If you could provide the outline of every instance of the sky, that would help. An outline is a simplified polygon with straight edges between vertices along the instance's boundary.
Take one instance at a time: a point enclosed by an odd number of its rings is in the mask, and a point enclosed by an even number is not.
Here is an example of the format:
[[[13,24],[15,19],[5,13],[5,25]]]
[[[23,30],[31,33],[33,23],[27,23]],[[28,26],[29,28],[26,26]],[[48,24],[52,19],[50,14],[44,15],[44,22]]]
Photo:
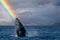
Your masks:
[[[54,25],[52,24],[60,22],[60,0],[6,0],[11,6],[16,13],[16,14],[19,18],[21,22],[25,25]],[[3,13],[2,14],[0,13],[1,14],[0,17],[0,24],[6,24],[4,25],[8,24],[6,25],[12,25],[12,21],[10,17],[8,15],[9,14]],[[6,15],[9,17],[7,19],[7,17],[3,17],[3,19],[1,15]],[[9,19],[8,21],[6,20]],[[3,12],[3,11],[2,10],[2,12]],[[3,21],[2,22],[2,20],[3,20]],[[10,22],[9,23],[9,21],[10,21]]]
[[[11,26],[12,22],[12,21],[9,15],[6,13],[9,13],[5,11],[4,8],[3,9],[0,3],[0,25],[6,25],[10,24]]]

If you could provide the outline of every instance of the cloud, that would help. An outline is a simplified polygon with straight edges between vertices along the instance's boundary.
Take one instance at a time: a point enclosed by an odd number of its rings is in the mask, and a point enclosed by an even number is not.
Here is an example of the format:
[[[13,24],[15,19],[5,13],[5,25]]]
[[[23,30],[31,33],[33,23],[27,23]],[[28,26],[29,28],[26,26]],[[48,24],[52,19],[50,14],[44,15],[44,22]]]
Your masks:
[[[0,25],[9,25],[13,24],[11,18],[8,14],[9,13],[5,11],[2,7],[1,5],[0,7]]]
[[[60,0],[51,0],[52,3],[57,6],[60,6]]]
[[[24,21],[23,22],[23,23],[28,24],[37,23],[35,24],[42,25],[51,25],[57,22],[60,22],[60,21],[57,20],[60,20],[60,15],[59,8],[58,8],[54,5],[50,3],[50,4],[41,5],[37,7],[31,8],[24,8],[26,9],[22,8],[18,8],[17,11],[18,15],[20,16],[20,20]],[[19,9],[19,10],[18,11],[18,9]],[[18,13],[19,12],[21,13]]]
[[[49,3],[51,1],[47,0],[6,0],[8,1],[10,5],[12,5],[14,9],[19,8],[23,8],[34,7],[35,5],[35,7],[39,5],[43,5]]]
[[[10,4],[17,14],[18,17],[19,15],[19,18],[23,24],[28,25],[30,24],[31,26],[33,22],[33,26],[34,24],[39,25],[51,25],[57,22],[60,22],[59,19],[60,21],[60,0],[8,0],[6,1]]]

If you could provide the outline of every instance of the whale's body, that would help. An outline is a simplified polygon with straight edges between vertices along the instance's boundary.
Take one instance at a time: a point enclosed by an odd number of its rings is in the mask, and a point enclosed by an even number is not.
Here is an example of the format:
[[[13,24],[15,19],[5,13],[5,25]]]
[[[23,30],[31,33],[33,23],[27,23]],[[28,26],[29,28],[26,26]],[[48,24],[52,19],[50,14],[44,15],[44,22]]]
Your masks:
[[[22,37],[26,36],[26,31],[24,27],[18,18],[16,18],[15,25],[16,29],[16,33],[18,37]]]

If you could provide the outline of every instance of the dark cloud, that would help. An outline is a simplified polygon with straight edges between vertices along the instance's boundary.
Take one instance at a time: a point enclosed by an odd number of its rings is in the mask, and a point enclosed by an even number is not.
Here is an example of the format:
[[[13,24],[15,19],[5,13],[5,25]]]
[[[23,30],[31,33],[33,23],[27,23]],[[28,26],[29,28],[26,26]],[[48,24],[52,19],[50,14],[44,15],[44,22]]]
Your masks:
[[[31,7],[35,7],[39,5],[43,5],[49,3],[51,1],[47,0],[7,0],[13,7],[14,8],[26,8]]]
[[[28,24],[31,23],[35,23],[39,25],[50,25],[60,21],[57,20],[60,20],[60,19],[59,15],[60,17],[59,10],[56,6],[55,6],[51,4],[46,4],[48,5],[43,5],[42,7],[42,5],[38,7],[29,9],[30,8],[26,9],[24,9],[21,11],[25,10],[26,11],[24,12],[18,14],[20,14],[20,19],[24,21],[23,22],[27,24],[28,22]],[[26,10],[30,10],[28,11],[27,12]]]
[[[52,3],[57,6],[60,6],[60,0],[51,0]]]
[[[20,19],[22,23],[26,24],[27,26],[28,24],[35,25],[33,24],[38,25],[51,25],[57,22],[60,22],[59,19],[60,21],[60,6],[59,8],[60,4],[60,0],[7,0],[9,4],[13,7],[14,11],[15,9],[18,17],[19,16]]]

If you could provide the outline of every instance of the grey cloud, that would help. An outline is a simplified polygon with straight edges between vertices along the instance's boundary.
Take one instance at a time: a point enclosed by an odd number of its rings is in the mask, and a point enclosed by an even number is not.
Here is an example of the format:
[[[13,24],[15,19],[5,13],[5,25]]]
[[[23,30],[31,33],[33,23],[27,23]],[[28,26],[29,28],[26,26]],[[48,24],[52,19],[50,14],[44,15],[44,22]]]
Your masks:
[[[7,0],[9,3],[13,8],[15,10],[17,10],[19,11],[15,13],[17,13],[17,17],[18,15],[22,23],[26,24],[30,24],[41,25],[51,25],[57,22],[60,22],[59,19],[60,21],[60,11],[59,13],[60,9],[60,6],[58,9],[57,5],[58,7],[60,5],[60,1],[58,0]],[[18,10],[18,9],[19,9],[20,10]]]
[[[20,18],[23,22],[23,23],[28,24],[32,23],[30,24],[35,23],[38,25],[51,25],[57,22],[60,22],[60,21],[57,20],[60,20],[60,16],[59,18],[60,14],[59,9],[55,6],[52,4],[46,4],[48,5],[43,5],[42,7],[42,5],[38,7],[29,9],[28,7],[28,10],[30,11],[26,11],[22,13],[18,13],[20,14]],[[26,10],[25,8],[24,10]]]
[[[14,8],[18,8],[16,7],[20,8],[24,8],[35,7],[37,6],[46,4],[50,2],[49,0],[7,0],[13,7]]]
[[[51,0],[52,3],[57,6],[60,6],[60,0]]]
[[[12,25],[13,24],[12,21],[11,17],[9,16],[8,12],[5,11],[2,7],[1,5],[0,8],[0,25]]]

